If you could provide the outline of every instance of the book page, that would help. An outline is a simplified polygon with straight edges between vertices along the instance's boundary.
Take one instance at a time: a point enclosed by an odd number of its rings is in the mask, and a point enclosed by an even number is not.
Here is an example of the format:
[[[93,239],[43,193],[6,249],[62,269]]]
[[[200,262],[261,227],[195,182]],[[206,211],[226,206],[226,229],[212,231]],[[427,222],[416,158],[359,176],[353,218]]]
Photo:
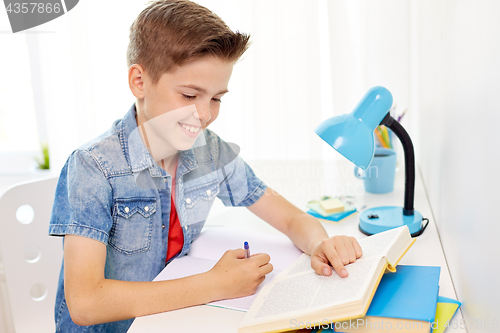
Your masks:
[[[363,257],[369,257],[373,255],[379,255],[386,256],[389,250],[394,244],[397,240],[399,236],[407,227],[401,227],[399,228],[393,229],[380,233],[365,238],[358,241],[362,249],[363,253]]]
[[[342,278],[334,272],[331,276],[324,276],[316,274],[310,265],[310,256],[308,260],[303,260],[295,267],[300,267],[304,268],[308,264],[308,269],[295,274],[290,274],[293,270],[284,275],[286,277],[276,281],[272,284],[272,288],[260,307],[255,317],[256,319],[269,317],[283,314],[291,312],[305,312],[314,310],[314,308],[321,308],[326,305],[331,306],[349,301],[353,301],[361,299],[364,290],[374,274],[380,259],[374,256],[364,259],[359,259],[355,264],[347,265],[346,268],[349,274],[348,278]]]
[[[153,280],[156,281],[160,281],[177,279],[209,271],[218,261],[200,258],[184,256],[170,262],[166,268]],[[248,310],[262,288],[265,285],[272,281],[274,277],[277,273],[273,271],[272,273],[267,274],[265,279],[259,286],[254,294],[249,296],[212,302],[206,305],[210,305],[243,311],[248,311]]]
[[[300,259],[299,261],[299,259],[292,265],[287,268],[283,273],[284,276],[288,276],[296,274],[304,273],[305,272],[309,273],[309,272],[313,271],[312,267],[311,266],[311,258],[308,254],[303,254]]]

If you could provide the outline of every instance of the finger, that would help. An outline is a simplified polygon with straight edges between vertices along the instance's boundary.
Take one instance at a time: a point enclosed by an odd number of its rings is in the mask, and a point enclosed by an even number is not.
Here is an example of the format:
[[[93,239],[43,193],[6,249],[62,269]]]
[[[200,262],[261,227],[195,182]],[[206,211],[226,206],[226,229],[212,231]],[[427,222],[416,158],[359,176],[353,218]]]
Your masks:
[[[335,239],[334,246],[341,261],[342,261],[343,265],[346,265],[350,263],[349,255],[346,246],[345,241],[347,240],[343,237],[339,237]]]
[[[272,272],[273,270],[273,265],[269,263],[259,267],[259,273],[262,275],[260,276],[264,276]]]
[[[352,241],[349,236],[346,241],[345,245],[348,255],[349,259],[349,263],[354,263],[356,260],[357,259],[355,250],[353,245],[353,241]]]
[[[325,250],[325,254],[328,260],[333,268],[340,277],[347,277],[348,273],[342,261],[342,260],[336,250],[336,248],[330,247],[326,247]]]
[[[363,253],[362,249],[358,242],[354,237],[352,243],[352,244],[355,251],[356,258],[360,258],[363,254]]]
[[[265,275],[261,277],[257,280],[257,286],[261,284],[263,281],[264,283],[265,277]]]
[[[265,281],[265,276],[262,276],[255,280],[253,284],[248,287],[252,288],[250,289],[248,294],[244,295],[246,296],[254,295],[260,285]]]
[[[324,262],[328,259],[324,259],[318,256],[312,256],[311,259],[311,266],[316,273],[320,275],[330,276],[332,273],[332,268],[326,263]]]
[[[270,257],[268,254],[264,253],[259,253],[250,257],[249,259],[256,263],[259,267],[269,263],[270,259]]]
[[[240,248],[241,249],[238,249],[226,251],[231,257],[239,259],[244,259],[245,257],[245,250]]]

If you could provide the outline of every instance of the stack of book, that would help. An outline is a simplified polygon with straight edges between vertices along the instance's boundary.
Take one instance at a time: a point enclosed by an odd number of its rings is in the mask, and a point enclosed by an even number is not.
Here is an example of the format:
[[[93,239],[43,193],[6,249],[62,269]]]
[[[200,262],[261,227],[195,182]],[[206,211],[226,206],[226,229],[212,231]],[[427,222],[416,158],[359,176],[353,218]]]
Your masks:
[[[452,325],[451,320],[462,303],[446,297],[438,296],[440,267],[423,266],[398,265],[397,271],[383,276],[367,312],[364,317],[339,322],[310,329],[296,330],[297,333],[336,333],[396,333],[400,332],[421,333],[443,333],[447,327]]]
[[[270,332],[323,333],[340,332],[377,333],[381,332],[390,333],[408,332],[417,333],[443,332],[460,305],[460,302],[438,296],[439,288],[440,267],[400,265],[398,263],[417,239],[411,238],[408,227],[402,226],[359,240],[364,255],[354,263],[345,266],[349,273],[348,278],[340,278],[336,273],[329,276],[319,276],[311,267],[311,259],[307,254],[303,254],[291,265],[275,277],[273,281],[263,287],[250,307],[239,327],[238,333]]]
[[[396,272],[392,274],[385,274],[380,283],[368,310],[364,317],[335,323],[334,327],[336,332],[350,333],[355,332],[396,332],[401,331],[417,333],[429,333],[433,328],[438,300],[440,267],[428,266],[417,266],[399,265]]]
[[[307,204],[308,209],[307,213],[319,219],[324,220],[329,222],[338,223],[350,216],[357,211],[354,206],[343,201],[339,198],[323,197],[322,199],[318,200],[309,201]]]

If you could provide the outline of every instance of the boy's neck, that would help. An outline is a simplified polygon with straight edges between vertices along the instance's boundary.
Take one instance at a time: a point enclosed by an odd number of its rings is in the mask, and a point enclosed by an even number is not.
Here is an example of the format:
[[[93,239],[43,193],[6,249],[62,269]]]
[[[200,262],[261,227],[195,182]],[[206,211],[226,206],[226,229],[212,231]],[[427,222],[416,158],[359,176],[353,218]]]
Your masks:
[[[155,135],[155,133],[151,133],[145,130],[144,122],[139,115],[141,114],[140,107],[139,103],[136,103],[136,115],[135,117],[138,129],[143,143],[146,147],[152,157],[158,165],[166,171],[174,178],[177,163],[178,159],[179,151],[173,147],[167,144],[165,144],[160,147],[155,146],[151,146],[150,142],[155,142],[154,138],[150,137]]]
[[[161,161],[157,161],[157,164],[170,174],[172,178],[174,178],[179,154],[174,155],[174,156],[163,159]]]

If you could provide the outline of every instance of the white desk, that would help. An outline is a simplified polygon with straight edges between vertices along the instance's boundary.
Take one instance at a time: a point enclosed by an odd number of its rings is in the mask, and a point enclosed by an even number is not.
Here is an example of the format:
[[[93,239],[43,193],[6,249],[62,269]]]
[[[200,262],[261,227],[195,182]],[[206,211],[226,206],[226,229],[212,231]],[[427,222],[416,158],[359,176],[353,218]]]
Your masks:
[[[360,208],[366,205],[366,208],[391,205],[402,206],[404,195],[404,170],[398,170],[396,178],[395,189],[392,193],[380,195],[365,193],[361,181],[353,177],[353,165],[345,160],[324,162],[320,161],[260,162],[249,163],[259,177],[275,190],[304,211],[306,202],[324,195],[356,195],[356,206]],[[179,332],[186,330],[208,332],[235,332],[245,313],[203,305],[144,317],[137,318],[129,330],[130,333]],[[431,211],[420,176],[417,169],[414,207],[425,217],[429,218],[430,222],[424,234],[418,237],[417,241],[399,264],[441,266],[440,287],[440,295],[456,299],[455,293],[436,227],[433,220]],[[206,225],[228,225],[266,232],[278,232],[244,208],[223,209],[220,205],[213,208],[214,212],[207,221]],[[327,223],[323,224],[329,235],[343,234],[353,236],[359,239],[366,237],[358,229],[359,219],[357,215],[337,225]],[[465,329],[449,327],[446,333],[466,332]],[[463,316],[458,312],[453,319],[459,323]]]

